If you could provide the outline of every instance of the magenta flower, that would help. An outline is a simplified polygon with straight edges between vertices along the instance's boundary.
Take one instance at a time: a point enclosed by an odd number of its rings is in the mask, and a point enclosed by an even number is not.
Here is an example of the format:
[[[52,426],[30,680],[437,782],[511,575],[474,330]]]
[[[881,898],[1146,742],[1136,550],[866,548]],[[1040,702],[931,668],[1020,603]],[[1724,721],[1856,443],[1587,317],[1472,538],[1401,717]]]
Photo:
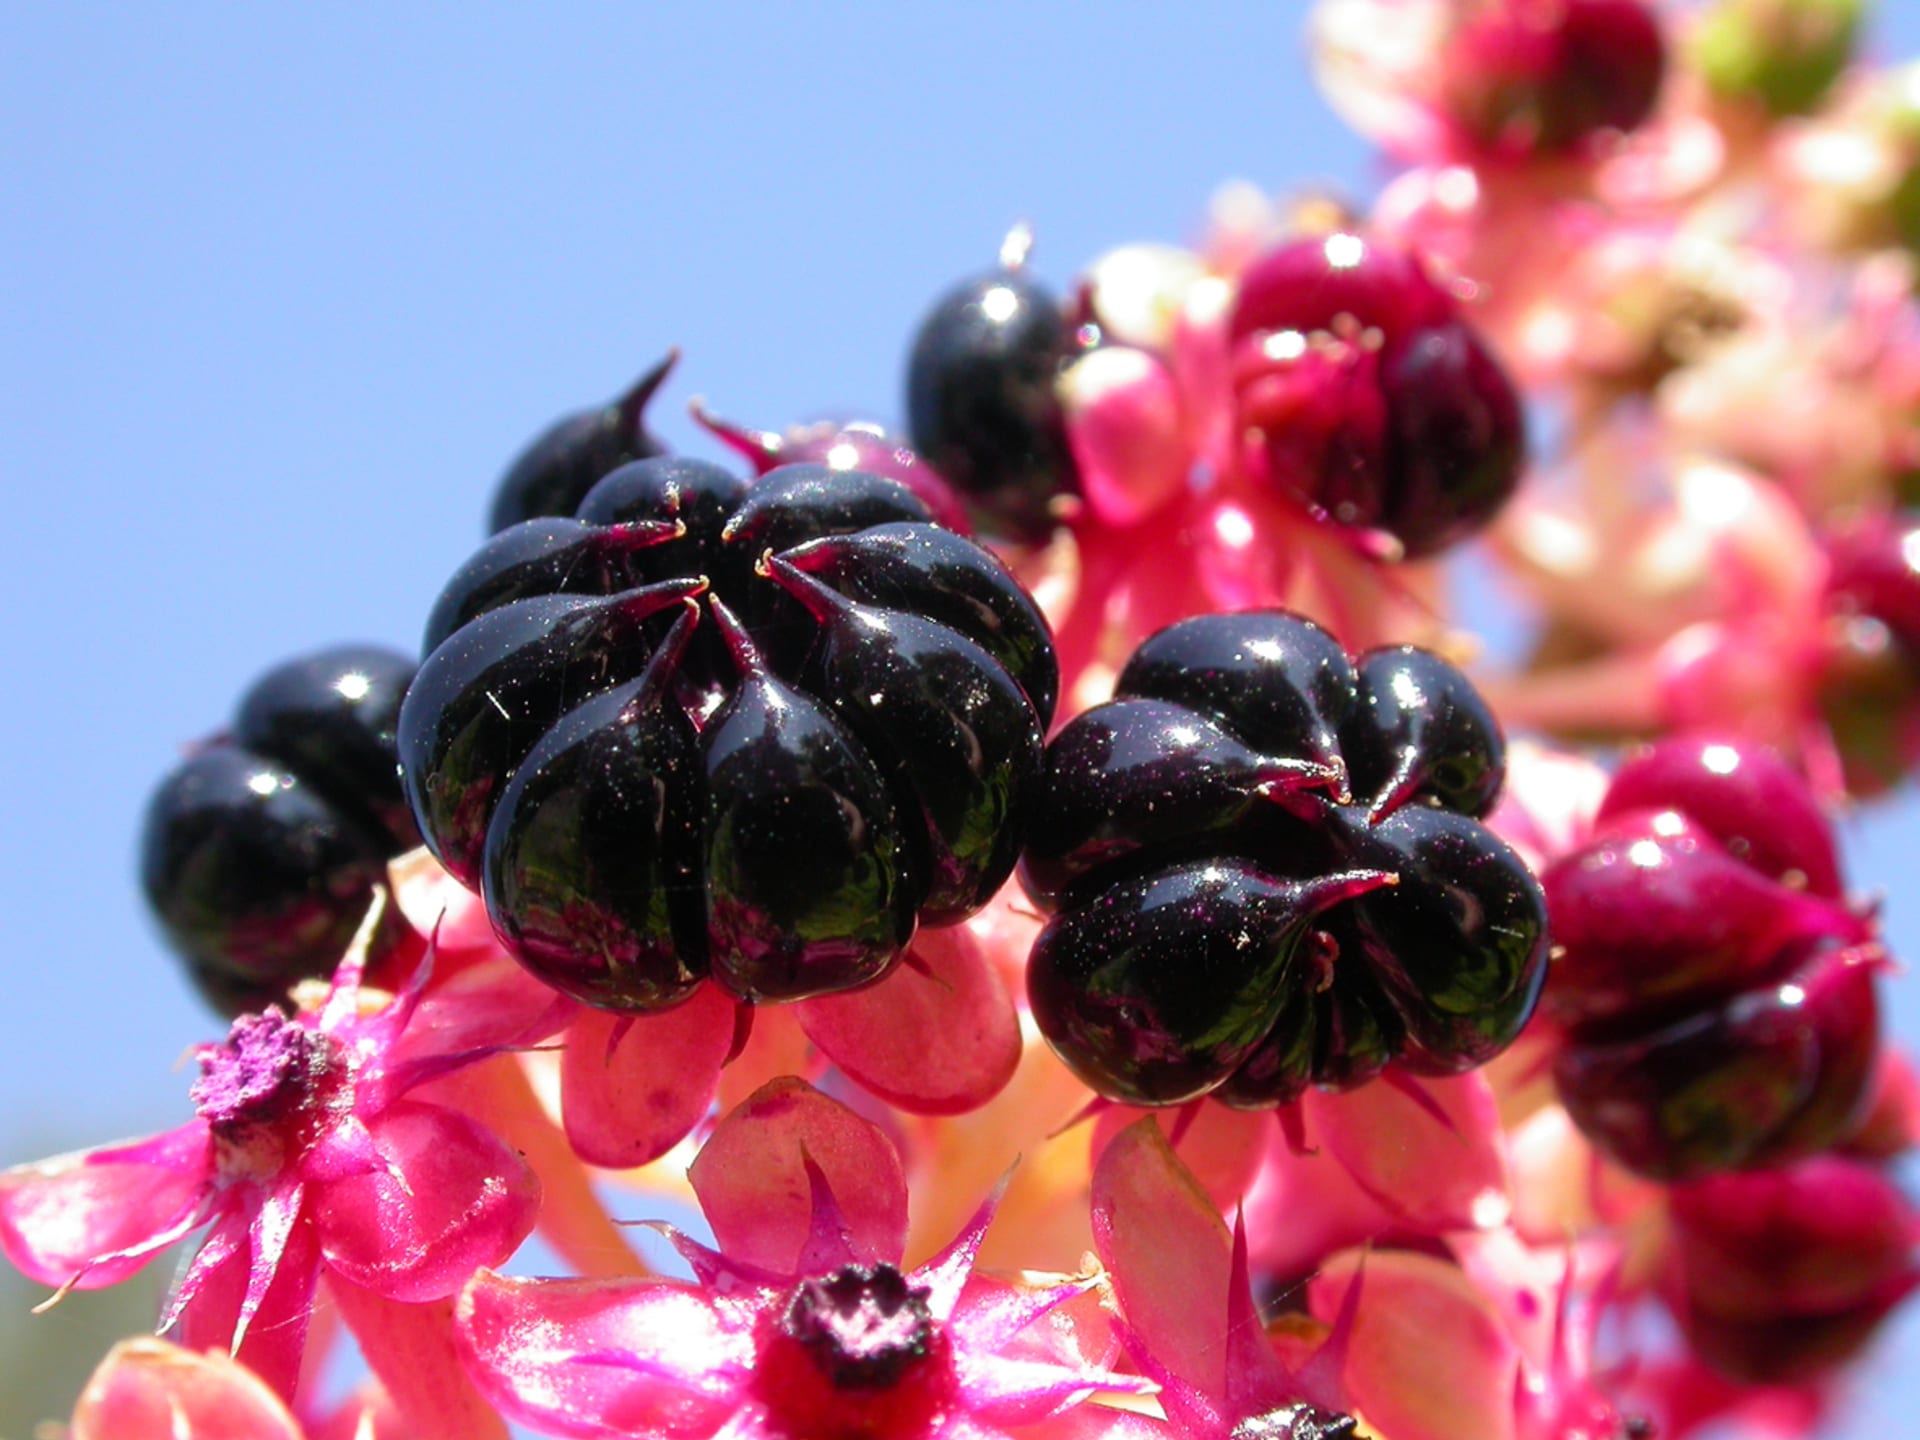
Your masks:
[[[494,1052],[494,1046],[438,1051],[407,1033],[421,1001],[429,966],[423,963],[403,992],[381,1008],[365,1009],[360,984],[365,956],[356,943],[319,1008],[288,1017],[277,1008],[236,1020],[225,1043],[201,1046],[192,1121],[152,1139],[73,1154],[0,1173],[0,1247],[27,1276],[62,1289],[111,1286],[196,1229],[211,1227],[160,1319],[189,1346],[226,1346],[283,1394],[291,1395],[298,1372],[318,1274],[386,1300],[411,1305],[452,1296],[477,1267],[502,1261],[534,1227],[539,1185],[521,1158],[475,1119],[452,1109],[407,1097],[414,1088]]]
[[[917,1269],[902,1270],[907,1193],[898,1153],[879,1129],[795,1078],[772,1082],[719,1123],[689,1175],[720,1248],[711,1249],[665,1226],[659,1227],[695,1271],[696,1280],[514,1279],[482,1271],[459,1303],[458,1332],[474,1382],[508,1417],[550,1433],[583,1437],[901,1437],[979,1440],[1052,1419],[1098,1391],[1144,1388],[1082,1352],[1067,1307],[1093,1285],[1082,1278],[1031,1287],[974,1274],[973,1261],[992,1215],[992,1200],[942,1253]]]

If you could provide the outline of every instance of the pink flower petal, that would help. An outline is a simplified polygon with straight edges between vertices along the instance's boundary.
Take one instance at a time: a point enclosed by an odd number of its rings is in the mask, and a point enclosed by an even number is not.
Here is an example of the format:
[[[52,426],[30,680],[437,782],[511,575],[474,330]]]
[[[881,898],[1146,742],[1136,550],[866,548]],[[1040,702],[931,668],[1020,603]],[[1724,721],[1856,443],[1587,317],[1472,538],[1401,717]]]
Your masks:
[[[882,1130],[795,1077],[772,1081],[722,1119],[687,1173],[720,1248],[728,1257],[778,1273],[793,1274],[812,1232],[813,1202],[806,1164],[809,1159],[824,1176],[846,1225],[852,1252],[860,1263],[899,1262],[904,1248],[907,1219],[907,1190],[899,1155]]]
[[[1097,1346],[1111,1334],[1111,1326],[1091,1296],[1091,1280],[1029,1287],[977,1274],[970,1276],[948,1328],[956,1339],[955,1356],[965,1406],[979,1419],[1001,1426],[1028,1425],[1050,1418],[1091,1392],[1149,1389],[1151,1382],[1113,1374],[1085,1353],[1086,1329],[1098,1331]],[[1072,1302],[1089,1296],[1086,1310],[1076,1314]]]
[[[312,1223],[302,1217],[289,1230],[263,1296],[259,1298],[236,1357],[282,1397],[292,1399],[300,1376],[318,1268],[318,1252]],[[226,1257],[199,1276],[197,1292],[184,1305],[172,1333],[179,1343],[194,1350],[231,1348],[253,1273],[248,1244],[220,1245]],[[250,1237],[252,1226],[244,1212],[236,1211],[221,1226]],[[208,1243],[223,1240],[219,1229]]]
[[[42,1284],[90,1289],[115,1284],[146,1264],[155,1249],[186,1232],[211,1184],[210,1140],[205,1123],[197,1120],[140,1145],[82,1152],[0,1173],[0,1248],[23,1273]]]
[[[750,1333],[730,1330],[721,1311],[698,1290],[671,1282],[522,1280],[481,1272],[461,1295],[456,1316],[457,1332],[469,1371],[484,1394],[509,1417],[549,1433],[581,1437],[710,1436],[735,1409],[753,1357]],[[626,1355],[648,1362],[643,1368],[603,1363],[594,1356]]]
[[[1092,1177],[1093,1233],[1097,1252],[1110,1274],[1124,1317],[1159,1363],[1209,1395],[1224,1393],[1231,1239],[1216,1207],[1171,1150],[1155,1119],[1148,1117],[1122,1131],[1099,1158]]]
[[[1499,1122],[1491,1089],[1482,1074],[1448,1078],[1410,1078],[1445,1115],[1444,1122],[1417,1099],[1387,1084],[1377,1082],[1337,1096],[1310,1090],[1301,1101],[1316,1142],[1324,1145],[1367,1193],[1404,1224],[1427,1233],[1504,1224],[1511,1208]]]
[[[1348,1390],[1370,1426],[1399,1440],[1512,1440],[1518,1353],[1489,1303],[1460,1269],[1434,1257],[1413,1253],[1376,1251],[1365,1257],[1364,1278],[1359,1277],[1360,1257],[1350,1252],[1333,1260],[1309,1285],[1312,1311],[1324,1320],[1336,1316],[1356,1279],[1362,1285],[1345,1371]]]
[[[301,1429],[280,1399],[260,1379],[222,1352],[196,1353],[155,1337],[138,1337],[117,1344],[100,1364],[81,1393],[71,1420],[70,1440],[254,1440],[301,1440]]]
[[[812,999],[795,1007],[806,1035],[851,1078],[875,1095],[911,1113],[934,1115],[962,1113],[986,1103],[1006,1086],[1018,1065],[1021,1048],[1018,1014],[1006,984],[975,935],[964,926],[922,930],[913,943],[911,957],[925,967],[925,973],[905,962],[881,983],[852,993]]]
[[[687,1135],[706,1114],[734,1034],[735,1006],[717,985],[704,985],[685,1003],[661,1014],[635,1017],[583,1009],[569,1025],[561,1065],[562,1109],[566,1132],[578,1156],[590,1163],[616,1168],[636,1167],[658,1158]]]
[[[462,1362],[454,1330],[453,1301],[444,1298],[418,1306],[391,1301],[335,1277],[330,1277],[329,1288],[369,1365],[402,1416],[407,1434],[426,1440],[507,1440],[507,1425],[475,1387]]]
[[[253,1216],[249,1231],[249,1253],[247,1285],[238,1310],[232,1343],[236,1350],[242,1345],[247,1332],[265,1300],[287,1251],[304,1199],[303,1188],[297,1178],[282,1176],[264,1197]]]
[[[403,1073],[416,1065],[443,1062],[446,1057],[498,1047],[535,1044],[548,1038],[566,1022],[574,1007],[557,1003],[557,995],[520,966],[504,956],[492,957],[441,979],[436,978],[405,1026],[392,1041],[386,1064]]]
[[[389,879],[395,899],[404,917],[420,934],[436,936],[437,947],[448,957],[457,957],[499,949],[481,898],[449,875],[424,847],[396,858],[389,866]]]
[[[1272,1120],[1266,1112],[1238,1111],[1213,1102],[1197,1105],[1191,1121],[1171,1147],[1221,1213],[1229,1213],[1243,1199],[1259,1171]],[[1092,1147],[1096,1157],[1116,1134],[1152,1111],[1116,1105],[1103,1110],[1095,1120]],[[1162,1118],[1169,1134],[1177,1133],[1178,1123],[1171,1113]]]
[[[436,1105],[404,1100],[368,1120],[368,1128],[385,1164],[381,1170],[312,1186],[312,1208],[325,1261],[352,1282],[393,1300],[415,1303],[452,1295],[478,1267],[502,1262],[531,1231],[538,1212],[538,1183],[519,1156],[472,1118]]]

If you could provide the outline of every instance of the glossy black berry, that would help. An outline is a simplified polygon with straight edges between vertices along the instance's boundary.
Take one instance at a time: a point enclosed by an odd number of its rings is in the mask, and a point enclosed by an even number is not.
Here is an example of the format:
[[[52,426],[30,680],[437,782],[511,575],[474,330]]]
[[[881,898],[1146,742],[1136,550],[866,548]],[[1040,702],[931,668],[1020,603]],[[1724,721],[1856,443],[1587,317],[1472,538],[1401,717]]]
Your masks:
[[[640,377],[626,393],[608,405],[575,412],[554,422],[520,453],[498,484],[489,520],[489,533],[496,533],[533,518],[572,515],[587,492],[602,477],[626,462],[664,454],[664,446],[644,428],[644,410],[677,361],[677,352],[670,352],[659,364]]]
[[[704,730],[706,815],[702,841],[711,959],[717,978],[743,1000],[794,999],[857,987],[886,973],[911,935],[921,886],[908,868],[900,818],[880,767],[828,705],[772,674],[746,634],[722,604],[711,606],[739,666],[738,685]]]
[[[1054,737],[1021,871],[1030,894],[1057,913],[1036,943],[1028,978],[1036,1018],[1055,1050],[1100,1094],[1129,1103],[1175,1103],[1209,1093],[1241,1107],[1288,1103],[1310,1085],[1347,1089],[1397,1062],[1418,1073],[1457,1074],[1500,1053],[1530,1017],[1545,976],[1545,909],[1539,886],[1516,855],[1477,820],[1496,799],[1505,764],[1500,730],[1465,678],[1439,657],[1403,647],[1371,651],[1351,661],[1325,632],[1297,615],[1268,611],[1195,618],[1148,637],[1122,672],[1115,700],[1081,714]]]
[[[534,521],[498,536],[455,577],[435,614],[464,616],[425,660],[401,718],[400,742],[409,796],[428,844],[455,877],[481,890],[500,939],[535,972],[586,1003],[641,1012],[676,1004],[709,974],[745,1002],[792,1000],[868,984],[893,968],[918,923],[953,923],[980,908],[1011,873],[1033,801],[1057,675],[1045,623],[998,560],[931,522],[923,502],[893,480],[811,464],[776,468],[748,483],[704,462],[658,458],[623,466],[599,481],[571,521]]]
[[[414,667],[406,657],[377,647],[347,646],[296,659],[263,675],[240,700],[232,730],[200,747],[165,778],[149,804],[141,851],[142,886],[164,933],[209,1003],[231,1014],[282,1000],[293,983],[331,972],[365,917],[391,857],[418,843],[418,833],[401,791],[395,741],[398,712]]]
[[[687,997],[705,976],[705,933],[696,856],[701,824],[694,778],[701,763],[694,729],[672,692],[673,674],[698,619],[684,612],[641,676],[575,708],[543,735],[514,773],[488,831],[482,866],[486,904],[505,940],[554,987],[587,1004],[650,1007],[670,1005]]]
[[[698,583],[670,581],[609,596],[535,595],[486,612],[445,640],[423,663],[402,709],[398,743],[408,797],[425,842],[444,867],[465,885],[479,888],[481,855],[495,803],[525,755],[567,710],[641,674],[651,651],[643,623],[697,591]]]
[[[1281,880],[1236,857],[1188,862],[1113,885],[1086,904],[1061,913],[1042,931],[1029,960],[1029,993],[1037,1025],[1072,1067],[1110,1099],[1141,1105],[1177,1104],[1213,1091],[1255,1052],[1274,1025],[1274,997],[1286,987],[1301,944],[1308,941],[1316,914],[1330,904],[1388,881],[1382,873],[1336,874],[1311,883]]]
[[[1055,381],[1071,352],[1073,333],[1056,299],[1016,262],[967,280],[946,293],[922,321],[912,344],[906,382],[906,402],[913,447],[977,513],[983,526],[1023,539],[1041,539],[1052,527],[1051,501],[1078,488]]]

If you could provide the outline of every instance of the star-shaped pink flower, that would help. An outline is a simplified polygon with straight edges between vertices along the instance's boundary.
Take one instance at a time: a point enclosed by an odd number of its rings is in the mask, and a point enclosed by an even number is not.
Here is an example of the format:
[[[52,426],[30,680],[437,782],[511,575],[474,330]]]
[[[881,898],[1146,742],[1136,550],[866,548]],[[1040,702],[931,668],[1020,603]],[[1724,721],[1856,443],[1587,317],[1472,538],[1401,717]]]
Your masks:
[[[802,1082],[788,1077],[768,1085],[720,1123],[689,1176],[717,1238],[717,1250],[660,1227],[695,1272],[695,1281],[508,1278],[482,1271],[461,1298],[457,1325],[470,1372],[483,1393],[509,1417],[549,1433],[585,1437],[765,1437],[978,1440],[1051,1419],[1098,1391],[1143,1388],[1081,1352],[1065,1307],[1092,1284],[1090,1280],[1029,1287],[976,1275],[972,1265],[994,1209],[991,1199],[945,1251],[916,1269],[902,1269],[907,1194],[898,1156],[882,1131]]]
[[[408,1034],[427,981],[425,962],[398,996],[378,1009],[362,1005],[363,946],[343,960],[322,1006],[289,1016],[274,1008],[236,1020],[225,1043],[201,1046],[192,1121],[151,1139],[67,1155],[0,1173],[0,1248],[30,1278],[63,1289],[115,1284],[197,1229],[211,1227],[160,1319],[188,1345],[227,1347],[283,1394],[293,1394],[316,1282],[322,1271],[381,1299],[411,1305],[450,1297],[478,1267],[504,1260],[532,1230],[539,1205],[539,1184],[521,1157],[472,1116],[409,1096],[415,1088],[496,1051],[467,1032],[457,1050],[436,1033]]]

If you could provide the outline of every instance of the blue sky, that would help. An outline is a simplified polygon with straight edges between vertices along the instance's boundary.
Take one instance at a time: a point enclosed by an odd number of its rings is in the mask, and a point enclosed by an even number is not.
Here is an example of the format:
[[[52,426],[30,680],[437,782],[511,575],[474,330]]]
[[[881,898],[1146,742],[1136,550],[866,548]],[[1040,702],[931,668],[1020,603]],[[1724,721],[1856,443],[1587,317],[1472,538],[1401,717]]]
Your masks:
[[[147,795],[183,744],[221,725],[241,687],[278,658],[344,639],[413,646],[435,592],[478,540],[494,479],[517,448],[558,413],[607,398],[675,343],[687,357],[656,410],[657,429],[678,449],[715,454],[684,417],[688,397],[770,428],[828,411],[897,418],[899,375],[912,326],[941,288],[990,262],[1005,228],[1024,217],[1037,229],[1036,270],[1057,284],[1114,243],[1190,236],[1214,187],[1237,176],[1277,189],[1327,177],[1364,191],[1369,151],[1327,114],[1307,78],[1295,5],[1165,8],[1125,3],[943,7],[419,5],[360,9],[0,3],[9,39],[0,72],[0,471],[17,542],[0,572],[0,892],[12,993],[0,1012],[0,1163],[177,1122],[188,1112],[180,1052],[215,1031],[155,940],[133,886],[134,846]],[[1920,954],[1920,913],[1905,874],[1915,832],[1911,797],[1857,826],[1848,856],[1858,884],[1888,888],[1895,945]],[[1892,53],[1920,53],[1920,14],[1890,24]],[[1900,1001],[1904,1032],[1920,1035],[1920,1004]],[[1899,1349],[1920,1361],[1920,1330],[1908,1325]]]

